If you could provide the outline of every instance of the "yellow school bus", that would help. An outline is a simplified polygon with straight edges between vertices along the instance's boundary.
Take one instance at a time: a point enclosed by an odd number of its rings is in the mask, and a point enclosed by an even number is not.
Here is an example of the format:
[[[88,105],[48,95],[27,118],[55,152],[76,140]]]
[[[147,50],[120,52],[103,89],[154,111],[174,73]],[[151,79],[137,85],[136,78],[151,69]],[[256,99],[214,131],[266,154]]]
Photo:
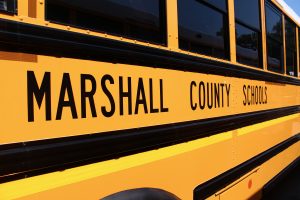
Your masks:
[[[0,77],[1,92],[0,107],[1,112],[0,161],[0,199],[82,199],[129,200],[155,199],[159,200],[242,199],[259,199],[265,197],[275,181],[291,167],[299,163],[300,147],[300,132],[299,27],[300,23],[275,0],[60,0],[0,0],[0,63],[2,70]]]

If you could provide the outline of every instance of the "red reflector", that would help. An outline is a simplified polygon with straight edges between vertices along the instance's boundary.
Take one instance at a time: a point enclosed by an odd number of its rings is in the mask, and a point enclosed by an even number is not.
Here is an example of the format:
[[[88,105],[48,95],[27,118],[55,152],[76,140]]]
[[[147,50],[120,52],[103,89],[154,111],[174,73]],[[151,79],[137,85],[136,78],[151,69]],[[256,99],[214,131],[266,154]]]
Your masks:
[[[248,182],[248,189],[251,189],[252,185],[252,182],[251,178]]]

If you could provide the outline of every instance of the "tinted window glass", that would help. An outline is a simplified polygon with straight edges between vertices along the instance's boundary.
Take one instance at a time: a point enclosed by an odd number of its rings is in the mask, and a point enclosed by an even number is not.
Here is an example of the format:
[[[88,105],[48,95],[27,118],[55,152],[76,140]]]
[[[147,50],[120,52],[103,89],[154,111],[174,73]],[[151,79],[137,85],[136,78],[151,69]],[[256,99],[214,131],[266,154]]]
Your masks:
[[[235,5],[234,3],[235,11],[235,18],[246,24],[257,29],[260,29],[260,17],[259,10],[260,12],[259,5],[259,1],[257,0],[235,0]]]
[[[141,40],[157,43],[165,43],[165,20],[164,14],[165,10],[164,5],[164,0],[153,0],[149,1],[139,0],[63,0],[46,0],[46,18],[51,21],[71,25],[82,28],[104,32]]]
[[[297,76],[297,72],[296,68],[297,64],[296,52],[292,50],[287,49],[286,52],[286,73],[291,76]]]
[[[16,0],[0,0],[0,12],[4,12],[13,14],[16,13]]]
[[[283,73],[284,72],[283,67],[284,62],[283,61],[283,49],[282,18],[282,14],[276,8],[267,1],[266,2],[266,12],[267,44],[267,55],[268,69],[272,71]]]
[[[257,67],[259,67],[259,35],[257,32],[245,27],[238,24],[236,24],[236,33],[237,53],[237,61],[241,63]]]
[[[216,57],[223,58],[227,57],[226,49],[227,41],[226,37],[227,33],[227,15],[202,3],[196,0],[178,0],[178,7],[179,29],[179,47],[182,49]]]
[[[266,9],[266,21],[267,35],[268,37],[272,37],[273,39],[277,39],[278,41],[282,41],[282,17],[280,12],[276,10],[271,6],[267,4]]]
[[[287,19],[285,21],[285,28],[286,54],[286,73],[289,75],[293,76],[297,76],[297,72],[296,65],[297,67],[296,48],[296,25],[291,21]]]
[[[202,0],[202,1],[210,4],[224,11],[227,11],[227,0]]]
[[[292,22],[289,20],[285,20],[285,25],[286,47],[289,48],[294,49],[295,51],[296,47],[296,25]]]
[[[240,63],[257,67],[261,67],[260,57],[261,55],[260,46],[261,48],[260,13],[260,5],[258,0],[235,0],[235,6],[236,29],[237,61]]]
[[[283,52],[283,48],[281,43],[277,41],[270,38],[267,38],[267,45],[268,65],[268,69],[274,71],[279,72],[283,72]]]

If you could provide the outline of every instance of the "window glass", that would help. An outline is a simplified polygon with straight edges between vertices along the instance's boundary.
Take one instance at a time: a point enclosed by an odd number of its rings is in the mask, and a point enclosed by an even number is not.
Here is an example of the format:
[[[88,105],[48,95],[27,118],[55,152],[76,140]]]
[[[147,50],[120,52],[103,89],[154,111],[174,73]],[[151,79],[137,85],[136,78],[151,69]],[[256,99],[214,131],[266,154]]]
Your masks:
[[[268,69],[272,71],[283,73],[284,72],[283,63],[284,65],[283,58],[283,44],[282,23],[282,16],[281,12],[276,9],[273,5],[267,1],[266,2],[266,12],[267,44],[267,55]]]
[[[261,50],[260,52],[261,44],[261,36],[260,19],[260,15],[259,13],[260,9],[260,5],[258,0],[235,0],[235,6],[234,4],[235,9],[236,29],[236,43],[237,47],[236,51],[237,61],[240,63],[256,67],[261,67],[260,56],[261,58]]]
[[[283,48],[281,43],[277,41],[270,38],[267,38],[267,53],[268,57],[267,62],[268,60],[268,68],[269,70],[282,73],[283,71]]]
[[[179,47],[182,49],[194,52],[212,56],[220,58],[227,58],[227,27],[227,15],[202,3],[196,0],[178,0],[178,9],[179,31]]]
[[[296,54],[297,56],[296,49],[296,26],[293,22],[288,19],[286,19],[285,22],[285,32],[286,50],[286,73],[289,75],[293,76],[297,76],[297,61]]]
[[[286,19],[285,22],[285,28],[286,44],[287,48],[290,48],[295,50],[296,48],[296,25],[292,22],[290,20]]]
[[[297,76],[297,72],[296,68],[297,64],[296,52],[292,50],[288,49],[286,51],[286,73],[291,76]]]
[[[14,14],[16,13],[16,0],[0,0],[0,12],[4,12]]]
[[[224,0],[202,0],[202,1],[210,4],[226,12],[227,12],[227,0],[226,1]]]
[[[160,44],[165,43],[165,15],[164,0],[152,0],[150,1],[138,0],[62,0],[46,0],[46,19],[50,21],[61,23],[87,29],[104,32],[141,40]]]
[[[237,56],[237,60],[240,64],[241,63],[257,67],[259,67],[259,35],[257,32],[236,23],[236,30]]]
[[[236,19],[242,22],[247,24],[247,25],[260,30],[260,10],[259,1],[257,0],[235,0],[234,3],[235,11],[235,15]]]
[[[267,4],[266,9],[266,21],[267,35],[268,37],[272,37],[273,39],[277,39],[278,41],[282,41],[282,17],[280,12],[276,10],[274,10],[276,9],[270,6],[272,5]]]

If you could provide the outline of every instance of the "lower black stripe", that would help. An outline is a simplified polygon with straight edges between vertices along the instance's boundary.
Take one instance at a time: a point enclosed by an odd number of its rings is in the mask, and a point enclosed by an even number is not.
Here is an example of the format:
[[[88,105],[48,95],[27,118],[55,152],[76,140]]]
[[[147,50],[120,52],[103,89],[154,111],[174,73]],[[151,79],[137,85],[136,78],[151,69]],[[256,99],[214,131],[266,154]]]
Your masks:
[[[204,137],[226,131],[258,123],[299,112],[299,106],[289,107],[269,110],[228,116],[195,121],[141,128],[103,133],[78,136],[71,137],[28,142],[24,143],[10,144],[0,146],[0,182],[5,182],[17,179],[65,169],[119,157],[162,147]]]
[[[270,159],[286,149],[294,144],[299,141],[300,141],[300,133],[262,153],[243,163],[234,168],[196,187],[194,191],[194,200],[199,200],[206,199],[227,186],[240,178],[244,175],[248,173],[252,170]]]

